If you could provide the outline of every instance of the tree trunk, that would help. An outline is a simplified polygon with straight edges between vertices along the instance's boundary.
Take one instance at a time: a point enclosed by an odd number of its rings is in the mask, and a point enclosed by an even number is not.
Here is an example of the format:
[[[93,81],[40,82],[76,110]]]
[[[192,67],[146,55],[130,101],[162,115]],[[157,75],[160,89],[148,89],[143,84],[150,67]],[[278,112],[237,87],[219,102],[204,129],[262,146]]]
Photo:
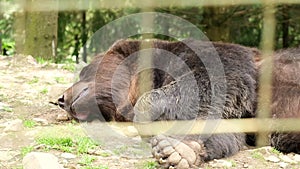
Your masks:
[[[204,17],[203,21],[206,26],[205,27],[206,36],[211,40],[214,41],[229,41],[230,36],[230,32],[228,20],[226,17],[226,8],[222,7],[206,7],[205,9],[204,7],[203,19]]]
[[[15,12],[14,15],[15,19],[14,24],[14,32],[15,48],[15,52],[18,54],[22,54],[24,53],[25,35],[25,12],[23,11],[21,12]]]
[[[57,38],[58,12],[56,11],[29,11],[26,13],[25,34],[25,39],[24,54],[32,55],[34,57],[40,57],[47,60],[51,59],[55,59],[56,54]],[[43,0],[32,0],[31,3],[43,3]],[[30,3],[27,3],[29,7]]]
[[[290,23],[289,6],[287,5],[283,5],[282,9],[282,13],[283,19],[281,25],[282,23],[282,47],[285,48],[289,47],[289,27]]]
[[[87,51],[86,46],[87,37],[86,24],[86,12],[84,11],[82,11],[82,22],[81,26],[82,28],[81,41],[82,39],[83,52],[82,57],[84,58],[82,58],[85,63],[87,63],[87,53],[86,49]]]

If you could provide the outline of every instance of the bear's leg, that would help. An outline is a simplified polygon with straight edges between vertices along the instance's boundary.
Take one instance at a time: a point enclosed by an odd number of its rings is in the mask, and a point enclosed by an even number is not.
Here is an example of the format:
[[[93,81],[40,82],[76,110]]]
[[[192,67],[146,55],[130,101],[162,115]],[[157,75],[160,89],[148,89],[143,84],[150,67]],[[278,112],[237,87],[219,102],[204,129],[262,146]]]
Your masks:
[[[300,134],[299,132],[295,133],[297,132],[293,133],[272,133],[270,138],[271,146],[272,146],[276,149],[284,153],[288,153],[293,152],[299,154],[300,154]]]
[[[227,134],[214,134],[207,138],[200,136],[194,135],[190,136],[178,137],[172,137],[160,135],[155,137],[151,139],[152,149],[152,153],[154,157],[164,168],[194,168],[199,165],[203,162],[208,161],[213,159],[217,159],[229,156],[235,154],[245,146],[245,134],[229,133]]]

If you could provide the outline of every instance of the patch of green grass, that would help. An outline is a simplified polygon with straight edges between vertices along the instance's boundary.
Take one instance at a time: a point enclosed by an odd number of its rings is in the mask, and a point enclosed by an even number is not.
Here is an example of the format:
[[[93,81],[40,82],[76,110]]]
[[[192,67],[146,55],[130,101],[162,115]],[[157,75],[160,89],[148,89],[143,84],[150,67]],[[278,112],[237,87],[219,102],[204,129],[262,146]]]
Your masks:
[[[144,163],[142,168],[145,169],[156,169],[158,167],[158,163],[154,161],[148,161],[144,162]]]
[[[229,162],[231,163],[231,167],[236,167],[237,165],[236,161],[230,160]]]
[[[64,78],[65,77],[55,77],[55,81],[58,83],[63,84],[67,83],[66,82]]]
[[[280,153],[280,151],[279,151],[273,147],[271,150],[271,152],[277,155],[281,154]]]
[[[72,152],[74,148],[73,149],[74,144],[73,140],[69,137],[39,137],[41,138],[37,138],[36,141],[39,144],[43,144],[49,147],[50,148],[63,151],[66,152]]]
[[[3,106],[3,110],[6,112],[13,112],[13,109],[7,106]]]
[[[107,152],[102,152],[98,155],[103,157],[107,157],[111,156],[111,154]]]
[[[26,154],[27,154],[33,151],[34,149],[34,147],[30,146],[25,146],[27,147],[22,147],[21,150],[21,154],[23,158]]]
[[[98,144],[93,140],[87,137],[80,137],[76,140],[77,146],[77,148],[76,148],[79,154],[80,153],[87,153],[89,149],[92,149],[98,146]]]
[[[23,166],[19,166],[18,167],[14,167],[11,169],[23,169]]]
[[[94,141],[88,137],[75,137],[77,138],[69,137],[63,137],[47,136],[44,136],[36,138],[36,142],[39,144],[43,144],[47,146],[48,149],[54,149],[66,152],[82,154],[84,154],[88,152],[88,150],[91,150],[97,147],[99,144]]]
[[[73,125],[80,123],[73,119],[70,121],[72,122],[68,124]]]
[[[65,70],[67,70],[73,72],[76,70],[76,67],[74,63],[69,63],[65,64],[62,68]]]
[[[86,166],[80,168],[82,169],[110,169],[106,166],[102,165],[98,166]]]
[[[264,159],[263,154],[257,151],[253,151],[251,154],[252,158],[259,159]]]
[[[5,101],[3,102],[8,101],[9,101],[9,99],[7,95],[1,94],[0,93],[0,97],[1,101]]]
[[[107,166],[103,165],[99,165],[95,166],[91,164],[97,159],[95,156],[88,155],[86,154],[84,155],[83,155],[78,163],[78,164],[82,165],[81,169],[110,169]]]
[[[36,126],[37,125],[35,121],[31,120],[24,120],[23,122],[23,126],[28,128],[32,128]]]
[[[40,92],[42,94],[47,94],[48,93],[48,89],[47,88],[43,88]]]
[[[82,165],[89,166],[91,166],[92,162],[96,160],[96,157],[89,155],[83,155],[81,159],[78,163]]]
[[[41,57],[35,57],[35,58],[37,62],[37,63],[41,64],[45,64],[49,62],[48,61]]]
[[[32,79],[27,83],[30,84],[34,84],[39,82],[39,78],[35,76],[34,75],[33,79]]]

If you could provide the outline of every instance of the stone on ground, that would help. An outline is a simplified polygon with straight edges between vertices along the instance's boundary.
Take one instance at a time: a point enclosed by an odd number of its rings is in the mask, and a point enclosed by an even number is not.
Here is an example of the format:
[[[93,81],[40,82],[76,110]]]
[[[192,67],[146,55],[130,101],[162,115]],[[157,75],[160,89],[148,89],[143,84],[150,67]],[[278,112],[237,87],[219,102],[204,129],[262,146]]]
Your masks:
[[[28,154],[23,158],[22,164],[23,162],[23,168],[26,169],[63,169],[63,168],[58,162],[58,158],[53,155],[53,154],[38,152],[32,152]]]
[[[6,128],[5,126],[4,132],[14,132],[23,130],[23,124],[22,120],[18,119],[15,120],[11,121],[10,121],[6,123]]]

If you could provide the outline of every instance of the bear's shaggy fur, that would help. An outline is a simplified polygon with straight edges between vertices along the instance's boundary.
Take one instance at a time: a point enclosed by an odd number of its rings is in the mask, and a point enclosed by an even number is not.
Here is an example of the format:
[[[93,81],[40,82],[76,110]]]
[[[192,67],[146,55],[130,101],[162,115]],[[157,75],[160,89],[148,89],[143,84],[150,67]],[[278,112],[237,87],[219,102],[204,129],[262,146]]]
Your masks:
[[[251,118],[255,116],[256,104],[257,70],[253,59],[260,53],[254,49],[232,44],[204,42],[192,40],[182,42],[152,41],[148,42],[154,50],[151,51],[153,68],[139,70],[138,59],[141,41],[125,40],[119,40],[106,53],[96,56],[92,63],[85,67],[80,74],[80,80],[67,90],[59,100],[59,105],[71,114],[75,119],[86,121],[97,119],[104,121],[132,121],[141,122],[149,120],[183,120],[217,118]],[[206,137],[196,136],[181,140],[185,147],[190,147],[196,156],[194,160],[186,159],[181,152],[182,160],[175,162],[171,160],[163,163],[167,166],[182,166],[189,167],[200,164],[199,162],[228,156],[237,152],[245,145],[246,139],[245,135],[241,133],[230,133],[226,134],[214,134]],[[155,157],[168,160],[171,155],[162,153],[164,148],[159,143],[162,139],[156,139],[153,144]],[[161,50],[174,54],[187,65],[190,71],[183,71],[184,65],[163,60],[165,56]],[[217,53],[222,67],[209,60]],[[140,74],[147,71],[150,76],[150,81],[140,79]],[[152,88],[140,93],[142,84],[149,84]],[[224,75],[216,74],[220,77],[213,76],[208,73],[220,70],[224,71]],[[162,67],[175,73],[177,78],[159,68]],[[193,79],[196,83],[196,87],[191,86]],[[196,51],[191,50],[190,46],[194,47]],[[196,94],[200,98],[193,98]],[[208,63],[202,63],[204,59]],[[214,92],[225,91],[218,93]]]
[[[280,51],[276,53],[274,58],[273,79],[272,114],[273,118],[300,118],[300,48],[289,49]],[[277,149],[283,152],[287,153],[291,152],[300,153],[300,132],[288,132],[280,133],[276,132],[271,135],[271,145]]]

